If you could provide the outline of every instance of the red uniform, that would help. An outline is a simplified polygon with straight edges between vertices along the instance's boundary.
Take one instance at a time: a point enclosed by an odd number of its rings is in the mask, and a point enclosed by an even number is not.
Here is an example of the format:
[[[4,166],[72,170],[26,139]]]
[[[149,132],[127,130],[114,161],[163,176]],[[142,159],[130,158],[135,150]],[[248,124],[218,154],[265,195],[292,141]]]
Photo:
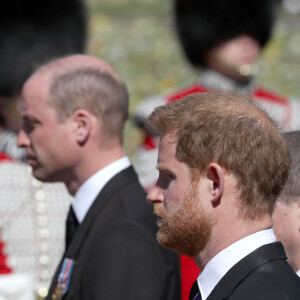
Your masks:
[[[5,154],[1,152],[0,153],[0,162],[3,161],[12,161],[13,159]]]

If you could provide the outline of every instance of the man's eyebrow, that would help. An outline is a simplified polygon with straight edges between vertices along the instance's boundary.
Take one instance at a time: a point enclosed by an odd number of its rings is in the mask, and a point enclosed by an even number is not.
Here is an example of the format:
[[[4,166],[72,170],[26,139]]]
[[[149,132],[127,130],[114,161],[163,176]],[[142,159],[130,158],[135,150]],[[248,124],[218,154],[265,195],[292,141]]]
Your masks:
[[[38,123],[42,122],[40,120],[33,116],[27,115],[22,115],[22,118],[24,122]]]
[[[166,173],[171,175],[175,175],[174,174],[169,168],[165,167],[158,163],[156,167],[156,168],[159,172]]]

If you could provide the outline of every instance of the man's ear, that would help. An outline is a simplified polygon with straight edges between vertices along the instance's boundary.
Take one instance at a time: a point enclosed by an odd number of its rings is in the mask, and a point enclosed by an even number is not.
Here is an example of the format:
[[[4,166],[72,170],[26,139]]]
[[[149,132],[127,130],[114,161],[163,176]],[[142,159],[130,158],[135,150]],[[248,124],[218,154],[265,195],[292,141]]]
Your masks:
[[[207,178],[212,181],[211,182],[212,189],[211,192],[211,201],[214,205],[218,205],[220,201],[222,195],[224,191],[224,182],[225,184],[224,171],[223,169],[219,164],[215,163],[210,163],[207,170]]]
[[[76,142],[80,145],[84,145],[88,139],[90,135],[92,126],[92,116],[90,112],[84,109],[77,109],[73,114],[73,118],[75,126],[75,134]]]

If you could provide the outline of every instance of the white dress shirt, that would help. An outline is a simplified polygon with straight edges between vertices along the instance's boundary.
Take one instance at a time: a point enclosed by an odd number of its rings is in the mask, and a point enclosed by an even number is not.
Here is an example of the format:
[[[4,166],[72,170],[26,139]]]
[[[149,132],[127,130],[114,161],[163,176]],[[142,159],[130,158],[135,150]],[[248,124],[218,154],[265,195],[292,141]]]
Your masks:
[[[200,274],[197,280],[198,286],[201,294],[202,300],[206,299],[224,275],[237,263],[246,256],[258,248],[266,244],[276,242],[276,238],[272,229],[264,230],[248,236],[234,243],[220,252],[213,258],[209,261],[203,270]]]
[[[300,278],[300,271],[299,269],[296,273]]]
[[[93,203],[97,196],[109,180],[117,174],[131,165],[128,157],[124,157],[114,162],[102,169],[97,172],[85,181],[80,187],[76,193],[73,200],[72,205],[75,214],[79,223],[81,223],[86,215],[89,209]]]

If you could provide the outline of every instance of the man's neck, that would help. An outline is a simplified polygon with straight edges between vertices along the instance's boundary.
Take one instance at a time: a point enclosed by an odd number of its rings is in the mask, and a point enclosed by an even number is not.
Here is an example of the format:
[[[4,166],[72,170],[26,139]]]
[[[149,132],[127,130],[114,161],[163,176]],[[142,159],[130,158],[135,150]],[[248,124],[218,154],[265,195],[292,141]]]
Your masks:
[[[224,224],[219,223],[220,227],[216,226],[212,233],[209,241],[204,249],[198,253],[199,254],[193,257],[195,261],[200,270],[203,270],[206,264],[214,257],[220,252],[234,243],[240,240],[245,237],[257,232],[268,229],[272,228],[272,222],[270,216],[265,216],[265,217],[255,221],[246,221],[240,220],[233,225],[232,221],[229,227]]]
[[[74,168],[74,172],[75,176],[69,181],[65,183],[70,194],[74,196],[77,191],[84,182],[93,175],[107,166],[111,164],[117,160],[125,156],[125,153],[122,147],[111,149],[102,149],[89,155],[90,153],[83,155],[81,160],[79,164]]]
[[[300,255],[299,250],[297,254],[294,253],[293,255],[289,255],[288,251],[286,254],[289,258],[288,257],[288,262],[291,266],[295,272],[300,271]]]

